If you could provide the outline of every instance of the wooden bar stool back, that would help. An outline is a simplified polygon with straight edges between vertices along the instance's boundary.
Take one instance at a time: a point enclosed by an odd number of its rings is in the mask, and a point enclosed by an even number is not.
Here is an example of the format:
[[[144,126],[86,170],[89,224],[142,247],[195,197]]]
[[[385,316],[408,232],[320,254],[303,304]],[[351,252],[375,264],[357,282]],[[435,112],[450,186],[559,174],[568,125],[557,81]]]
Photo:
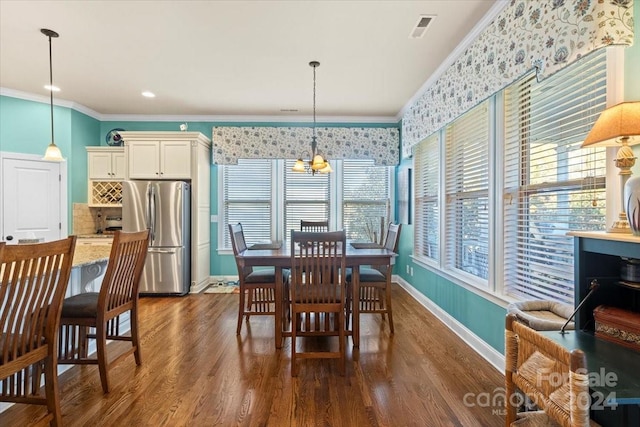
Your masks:
[[[61,306],[69,280],[76,240],[75,235],[65,239],[46,243],[11,245],[0,244],[0,401],[6,402],[43,405],[47,406],[47,413],[39,422],[61,427],[60,403],[57,376],[57,348]],[[44,387],[41,391],[42,377],[44,377]]]
[[[141,364],[138,316],[139,284],[148,249],[149,230],[135,232],[116,232],[114,238],[106,271],[99,292],[84,293],[72,296],[64,300],[62,309],[59,364],[98,364],[103,393],[109,393],[108,369],[120,362],[133,352],[137,366]],[[131,347],[110,360],[107,356],[107,340],[131,342]],[[129,313],[130,333],[121,330],[120,316]],[[89,357],[89,339],[95,339],[97,356]]]

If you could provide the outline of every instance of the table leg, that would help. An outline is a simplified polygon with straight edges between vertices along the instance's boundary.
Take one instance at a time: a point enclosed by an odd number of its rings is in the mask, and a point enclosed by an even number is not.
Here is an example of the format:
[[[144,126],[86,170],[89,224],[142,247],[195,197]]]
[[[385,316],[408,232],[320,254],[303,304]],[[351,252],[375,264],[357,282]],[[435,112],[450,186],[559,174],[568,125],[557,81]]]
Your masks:
[[[274,321],[275,329],[275,345],[276,349],[280,349],[282,346],[283,315],[283,276],[281,267],[275,267],[275,317]]]
[[[359,290],[359,265],[352,266],[352,285],[353,289],[352,304],[352,338],[354,347],[359,347],[359,297],[360,293]]]

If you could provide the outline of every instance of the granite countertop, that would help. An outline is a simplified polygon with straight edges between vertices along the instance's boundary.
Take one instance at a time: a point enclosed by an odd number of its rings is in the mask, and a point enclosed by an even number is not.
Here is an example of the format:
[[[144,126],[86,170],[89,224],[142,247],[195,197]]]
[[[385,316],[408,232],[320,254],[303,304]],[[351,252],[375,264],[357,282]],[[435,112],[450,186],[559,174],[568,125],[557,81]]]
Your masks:
[[[111,246],[106,245],[102,246],[82,245],[76,245],[73,260],[73,267],[82,267],[96,263],[108,261],[111,249]]]
[[[106,239],[113,239],[114,235],[112,234],[80,234],[76,236],[79,238],[87,238]]]

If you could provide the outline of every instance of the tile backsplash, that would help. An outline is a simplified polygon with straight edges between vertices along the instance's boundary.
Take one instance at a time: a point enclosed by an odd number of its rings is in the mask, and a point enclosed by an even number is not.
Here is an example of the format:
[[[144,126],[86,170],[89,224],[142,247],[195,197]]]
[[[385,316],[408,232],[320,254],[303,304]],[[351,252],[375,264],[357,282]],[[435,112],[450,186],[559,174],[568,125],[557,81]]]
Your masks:
[[[99,230],[104,230],[105,226],[105,221],[107,216],[121,216],[122,212],[122,209],[117,207],[105,208],[90,207],[85,203],[73,203],[73,234],[78,235],[94,234]]]

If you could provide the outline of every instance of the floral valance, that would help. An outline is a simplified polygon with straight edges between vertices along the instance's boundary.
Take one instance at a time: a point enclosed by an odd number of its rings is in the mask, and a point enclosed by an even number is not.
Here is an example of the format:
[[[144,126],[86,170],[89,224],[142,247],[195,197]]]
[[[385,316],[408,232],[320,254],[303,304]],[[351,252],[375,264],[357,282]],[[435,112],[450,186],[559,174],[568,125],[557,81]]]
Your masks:
[[[560,70],[595,49],[612,45],[631,45],[633,41],[633,0],[513,0],[480,35],[472,44],[412,106],[405,114],[402,121],[403,143],[403,157],[410,155],[412,146],[450,122],[491,95],[518,79],[532,69],[536,69],[539,80]]]
[[[262,158],[285,159],[309,158],[311,154],[311,139],[314,130],[310,127],[213,127],[213,163],[218,164],[236,164],[238,159]],[[399,130],[395,128],[316,127],[318,150],[329,159],[373,159],[377,165],[388,166],[397,165],[399,160]]]

